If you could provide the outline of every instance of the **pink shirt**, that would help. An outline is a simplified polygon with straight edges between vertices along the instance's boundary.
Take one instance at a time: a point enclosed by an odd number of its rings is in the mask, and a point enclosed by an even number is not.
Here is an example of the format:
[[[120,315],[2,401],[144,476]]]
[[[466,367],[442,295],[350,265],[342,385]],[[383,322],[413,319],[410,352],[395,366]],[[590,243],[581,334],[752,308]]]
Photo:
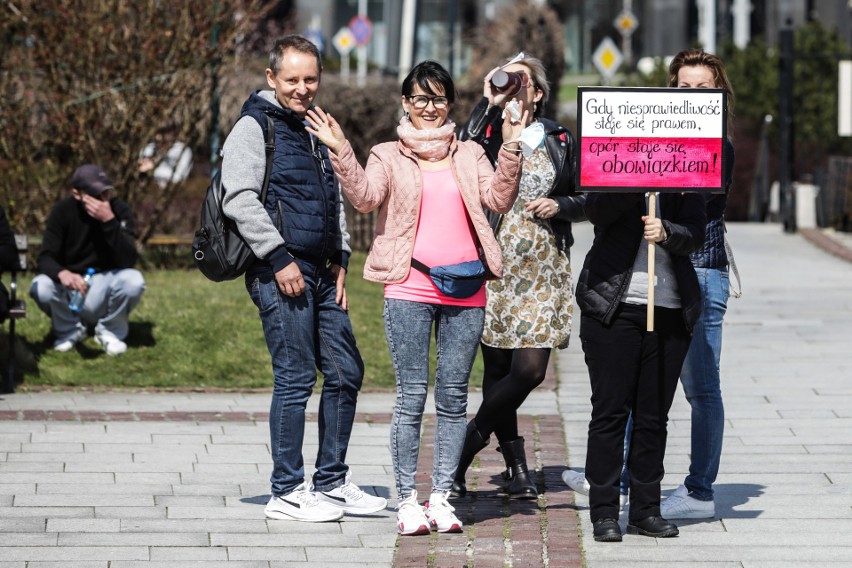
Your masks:
[[[412,256],[429,267],[464,262],[479,259],[476,243],[463,201],[450,167],[442,170],[421,170],[423,188],[417,229]],[[385,285],[385,298],[455,306],[482,307],[486,304],[485,286],[472,296],[462,299],[448,297],[437,290],[428,275],[412,268],[406,279],[399,283]]]

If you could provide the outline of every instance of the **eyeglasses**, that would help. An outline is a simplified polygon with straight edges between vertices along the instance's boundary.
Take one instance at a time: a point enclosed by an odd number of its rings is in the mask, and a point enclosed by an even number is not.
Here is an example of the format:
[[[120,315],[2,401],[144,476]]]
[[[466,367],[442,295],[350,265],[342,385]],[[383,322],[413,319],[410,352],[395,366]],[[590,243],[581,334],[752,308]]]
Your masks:
[[[415,109],[421,110],[426,108],[431,101],[435,109],[442,110],[447,108],[449,104],[448,97],[440,96],[431,97],[423,95],[417,95],[415,96],[407,96],[408,100],[411,102]]]

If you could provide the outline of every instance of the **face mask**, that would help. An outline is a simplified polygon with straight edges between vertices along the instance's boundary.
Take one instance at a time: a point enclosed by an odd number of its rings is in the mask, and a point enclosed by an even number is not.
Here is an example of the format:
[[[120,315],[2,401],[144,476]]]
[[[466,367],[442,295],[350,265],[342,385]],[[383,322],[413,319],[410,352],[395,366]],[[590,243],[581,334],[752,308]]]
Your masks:
[[[545,135],[543,124],[540,122],[536,121],[524,129],[519,137],[519,141],[522,147],[524,157],[530,157],[537,148],[543,143]]]

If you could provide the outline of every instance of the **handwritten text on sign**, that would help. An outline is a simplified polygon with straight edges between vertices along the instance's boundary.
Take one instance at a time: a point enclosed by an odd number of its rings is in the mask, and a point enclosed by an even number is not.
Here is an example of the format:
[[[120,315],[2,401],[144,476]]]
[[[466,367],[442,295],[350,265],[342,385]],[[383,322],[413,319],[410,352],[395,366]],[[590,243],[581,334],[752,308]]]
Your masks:
[[[606,190],[633,191],[722,191],[722,140],[725,135],[726,108],[724,91],[715,89],[647,89],[580,87],[578,95],[580,142],[580,186],[583,191]]]

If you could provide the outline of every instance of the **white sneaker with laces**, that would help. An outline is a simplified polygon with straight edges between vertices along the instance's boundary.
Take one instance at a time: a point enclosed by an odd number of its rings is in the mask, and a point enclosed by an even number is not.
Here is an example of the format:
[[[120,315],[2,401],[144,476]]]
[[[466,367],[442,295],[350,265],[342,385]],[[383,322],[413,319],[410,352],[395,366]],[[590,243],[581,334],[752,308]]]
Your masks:
[[[417,497],[417,492],[413,491],[411,495],[399,501],[398,507],[397,518],[398,533],[402,536],[426,535],[431,533],[430,522],[427,518],[423,507],[418,504]]]
[[[590,486],[583,473],[568,469],[562,472],[562,476],[563,482],[568,486],[576,493],[584,495],[589,495]]]
[[[353,515],[368,515],[385,509],[387,505],[386,499],[366,493],[355,484],[350,481],[351,476],[351,472],[347,472],[345,477],[344,484],[329,491],[321,492],[315,492],[315,494],[320,501],[339,508],[345,513]]]
[[[433,492],[426,506],[426,516],[432,528],[440,533],[458,533],[462,532],[463,526],[462,522],[454,515],[454,508],[449,503],[447,499],[449,493]]]
[[[75,345],[86,337],[86,331],[82,328],[77,328],[71,333],[61,338],[57,338],[53,345],[53,349],[58,352],[67,352],[74,348]]]
[[[661,515],[664,519],[703,519],[715,517],[715,504],[713,500],[707,501],[702,501],[688,495],[688,491],[684,485],[680,485],[671,495],[660,503]]]
[[[102,345],[105,351],[109,355],[119,355],[125,353],[127,350],[127,344],[113,335],[105,333],[100,334],[96,335],[95,339],[98,344]]]
[[[303,482],[296,489],[284,495],[272,495],[265,509],[266,517],[279,520],[293,520],[309,522],[323,522],[339,520],[344,514],[342,509],[319,501],[314,493],[308,490],[308,484]]]

